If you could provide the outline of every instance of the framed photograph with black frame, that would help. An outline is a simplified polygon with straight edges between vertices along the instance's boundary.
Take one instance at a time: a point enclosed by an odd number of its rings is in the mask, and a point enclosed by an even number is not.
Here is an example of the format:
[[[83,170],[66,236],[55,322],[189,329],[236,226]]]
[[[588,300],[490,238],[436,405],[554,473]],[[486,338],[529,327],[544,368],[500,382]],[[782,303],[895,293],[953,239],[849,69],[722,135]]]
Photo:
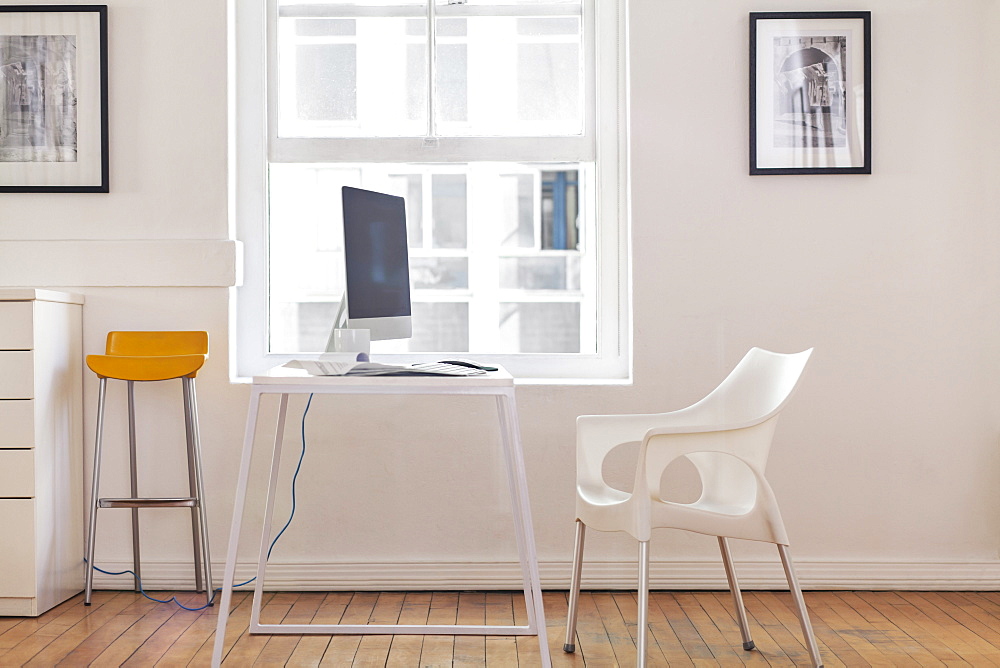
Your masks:
[[[6,5],[0,7],[0,192],[41,193],[70,192],[109,193],[107,5]]]
[[[866,11],[834,12],[750,12],[749,122],[750,174],[871,174],[871,12]]]

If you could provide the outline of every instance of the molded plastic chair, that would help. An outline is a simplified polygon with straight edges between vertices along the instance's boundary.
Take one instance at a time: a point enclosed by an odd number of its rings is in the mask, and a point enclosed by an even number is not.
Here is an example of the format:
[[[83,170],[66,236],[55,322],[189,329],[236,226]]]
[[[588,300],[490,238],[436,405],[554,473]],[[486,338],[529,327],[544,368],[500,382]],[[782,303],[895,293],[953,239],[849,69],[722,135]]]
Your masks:
[[[755,649],[726,538],[736,538],[776,543],[813,665],[822,665],[809,617],[788,552],[789,543],[774,494],[763,474],[778,416],[791,395],[813,350],[784,355],[753,347],[715,391],[686,409],[661,414],[580,416],[577,421],[577,514],[575,551],[564,652],[574,652],[585,528],[626,532],[639,541],[639,572],[637,666],[646,666],[649,577],[649,541],[652,528],[675,528],[717,536],[746,651]],[[660,479],[667,465],[684,456],[697,468],[703,486],[700,498],[692,503],[676,503],[660,499]],[[602,477],[602,462],[616,446],[632,442],[641,443],[632,494],[607,486]]]
[[[138,509],[145,508],[184,507],[191,509],[196,591],[203,591],[202,578],[203,571],[207,604],[212,604],[211,562],[208,536],[195,386],[195,377],[208,357],[208,333],[201,331],[112,331],[107,336],[106,355],[87,355],[87,366],[98,375],[100,382],[87,555],[85,605],[90,605],[92,592],[97,510],[108,508],[130,508],[132,513],[132,536],[133,568],[137,578],[136,591],[140,589],[139,583],[140,571]],[[137,479],[134,392],[134,382],[182,379],[189,485],[189,497],[138,498]],[[99,498],[99,488],[105,405],[108,378],[127,381],[128,417],[131,491],[129,498]]]

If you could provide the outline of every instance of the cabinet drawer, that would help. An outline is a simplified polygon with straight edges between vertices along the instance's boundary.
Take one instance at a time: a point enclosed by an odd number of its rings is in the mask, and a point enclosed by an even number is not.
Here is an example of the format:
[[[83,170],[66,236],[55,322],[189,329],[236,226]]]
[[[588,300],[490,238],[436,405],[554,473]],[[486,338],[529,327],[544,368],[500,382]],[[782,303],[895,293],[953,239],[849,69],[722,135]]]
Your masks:
[[[0,552],[0,597],[36,597],[35,551],[36,547],[35,520],[35,501],[31,499],[0,499],[0,535],[5,536],[4,547]]]
[[[0,448],[31,448],[35,445],[34,432],[34,400],[0,400]]]
[[[0,497],[14,497],[29,498],[34,496],[34,450],[0,450]]]
[[[0,302],[0,350],[28,350],[33,348],[33,333],[32,302]]]
[[[31,351],[0,351],[0,399],[29,399],[33,397],[33,356]]]

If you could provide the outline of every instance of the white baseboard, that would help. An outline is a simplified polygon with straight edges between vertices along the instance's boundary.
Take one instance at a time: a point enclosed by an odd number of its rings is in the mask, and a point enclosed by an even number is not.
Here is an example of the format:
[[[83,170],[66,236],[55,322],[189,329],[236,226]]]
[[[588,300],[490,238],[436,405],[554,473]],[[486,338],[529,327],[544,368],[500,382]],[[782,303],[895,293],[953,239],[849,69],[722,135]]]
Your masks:
[[[268,566],[265,588],[269,590],[307,591],[364,590],[516,590],[523,588],[519,564],[515,562],[482,562],[472,563],[424,562],[420,563],[275,563]],[[795,564],[802,588],[810,590],[1000,590],[1000,562],[818,562],[802,561]],[[651,587],[655,589],[695,590],[728,588],[721,562],[707,561],[653,562],[650,566]],[[587,589],[635,589],[637,574],[636,564],[625,562],[584,562],[583,587]],[[143,584],[149,590],[187,589],[192,587],[193,577],[190,563],[148,561],[142,564]],[[778,559],[773,562],[736,562],[741,587],[747,589],[783,589],[787,587]],[[543,589],[568,589],[570,562],[543,562],[538,565]],[[132,586],[131,576],[112,576],[96,573],[94,582],[97,589],[126,589]],[[255,565],[239,564],[237,570],[237,583],[253,577]],[[132,566],[124,562],[100,564],[106,570],[120,571]],[[212,571],[216,587],[222,580],[223,564],[215,563]]]

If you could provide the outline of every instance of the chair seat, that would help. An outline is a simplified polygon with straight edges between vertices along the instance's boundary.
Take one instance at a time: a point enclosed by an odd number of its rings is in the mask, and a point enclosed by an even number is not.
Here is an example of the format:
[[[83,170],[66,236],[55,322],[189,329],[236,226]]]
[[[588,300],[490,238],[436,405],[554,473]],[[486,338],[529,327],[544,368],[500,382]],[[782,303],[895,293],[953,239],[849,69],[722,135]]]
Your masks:
[[[131,381],[156,381],[195,376],[197,372],[205,363],[207,356],[200,354],[189,354],[185,355],[139,356],[113,355],[87,355],[87,366],[100,377]]]

